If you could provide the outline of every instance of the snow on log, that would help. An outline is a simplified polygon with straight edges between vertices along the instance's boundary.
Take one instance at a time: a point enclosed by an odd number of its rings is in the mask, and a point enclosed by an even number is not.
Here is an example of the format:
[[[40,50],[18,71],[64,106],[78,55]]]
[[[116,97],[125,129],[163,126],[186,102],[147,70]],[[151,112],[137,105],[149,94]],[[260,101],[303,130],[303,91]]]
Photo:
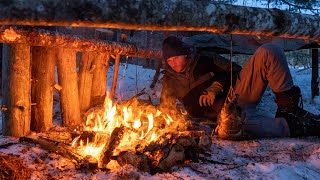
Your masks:
[[[98,0],[69,1],[69,2],[53,0],[31,0],[26,3],[20,3],[20,1],[12,1],[0,4],[0,24],[43,26],[79,26],[103,28],[117,28],[121,29],[177,31],[205,31],[218,33],[249,34],[309,39],[320,39],[320,17],[311,15],[299,14],[282,11],[278,9],[267,9],[220,4],[210,1],[186,0],[146,0],[142,1],[112,0]]]
[[[2,85],[3,103],[7,110],[8,111],[3,111],[3,117],[2,121],[3,125],[3,134],[9,136],[19,137],[27,135],[30,133],[31,109],[31,67],[30,68],[31,60],[31,53],[30,46],[26,44],[18,44],[8,45],[4,44],[3,47],[2,72]]]
[[[158,50],[156,50],[138,47],[132,44],[115,42],[111,41],[96,40],[86,39],[74,36],[62,34],[57,32],[53,32],[42,30],[18,30],[10,27],[0,30],[0,43],[21,43],[28,44],[32,46],[44,46],[51,47],[68,48],[75,49],[79,51],[93,51],[97,52],[114,54],[118,54],[135,57],[146,58],[162,58],[162,53]]]

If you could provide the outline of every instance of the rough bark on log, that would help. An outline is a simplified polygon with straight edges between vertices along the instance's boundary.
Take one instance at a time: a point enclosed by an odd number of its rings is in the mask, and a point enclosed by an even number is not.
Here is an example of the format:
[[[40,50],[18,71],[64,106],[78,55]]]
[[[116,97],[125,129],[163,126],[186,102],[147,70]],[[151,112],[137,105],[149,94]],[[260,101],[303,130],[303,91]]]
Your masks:
[[[18,140],[22,143],[31,143],[40,145],[40,147],[48,151],[54,152],[72,160],[76,161],[76,163],[77,167],[94,169],[97,168],[98,163],[96,159],[95,158],[91,156],[87,156],[83,155],[83,152],[70,146],[63,143],[56,142],[44,139],[45,138],[36,138],[22,137]]]
[[[119,127],[116,127],[111,134],[110,139],[105,145],[102,151],[101,152],[101,156],[99,162],[99,166],[100,168],[107,165],[110,161],[113,154],[114,149],[120,144],[120,140],[121,141],[125,131],[125,127],[123,126]]]
[[[92,27],[145,30],[194,31],[205,31],[219,33],[250,34],[296,38],[311,39],[320,39],[320,17],[309,15],[292,13],[275,9],[267,9],[220,4],[210,1],[184,0],[172,0],[168,1],[158,0],[132,1],[121,0],[115,1],[106,0],[94,1],[85,0],[83,1],[73,1],[66,4],[65,1],[47,0],[31,0],[26,3],[21,4],[20,1],[12,1],[0,5],[1,10],[0,15],[0,24],[32,25],[35,26],[79,26]]]
[[[56,53],[55,49],[51,48],[41,47],[33,47],[32,50],[32,102],[37,104],[32,107],[32,111],[31,130],[38,132],[42,132],[46,131],[50,129],[52,125],[53,98],[53,87],[55,83],[55,65]]]
[[[57,32],[43,31],[35,30],[17,30],[11,27],[0,30],[0,42],[7,43],[21,43],[28,44],[32,46],[60,47],[65,48],[69,48],[76,49],[80,51],[93,51],[102,53],[119,54],[135,57],[146,58],[162,58],[162,54],[160,50],[150,49],[139,47],[132,44],[115,42],[110,41],[94,40],[86,39],[68,35],[61,34]]]
[[[122,152],[118,155],[111,158],[115,160],[119,163],[119,165],[123,166],[127,164],[130,164],[135,167],[141,171],[150,173],[152,168],[150,160],[146,155],[142,154],[137,154],[132,152],[126,151],[124,152]]]
[[[3,112],[3,120],[2,126],[4,135],[19,137],[23,136],[28,135],[30,131],[31,111],[31,66],[30,68],[31,57],[30,46],[23,44],[17,44],[9,45],[3,44],[2,77],[2,84],[3,88],[2,92],[3,98],[3,103],[7,108],[8,110]]]
[[[60,103],[62,115],[63,125],[68,127],[80,124],[80,108],[79,104],[78,83],[78,79],[76,69],[76,52],[71,49],[66,49],[58,48],[57,58],[58,76],[59,83],[62,87],[60,94]]]
[[[93,65],[94,67],[93,72],[93,76],[91,94],[91,106],[94,106],[99,104],[103,104],[106,95],[107,85],[107,75],[109,60],[110,56],[107,54],[103,53],[99,53],[94,56]]]
[[[175,165],[180,164],[178,163],[183,163],[185,159],[185,154],[184,152],[185,150],[183,146],[179,144],[175,144],[169,149],[169,153],[160,160],[158,165],[157,166],[158,171],[167,171],[172,167]]]
[[[120,60],[120,54],[117,54],[115,60],[114,67],[114,71],[112,85],[110,95],[110,99],[113,100],[116,92],[116,87],[118,75]]]
[[[39,135],[40,137],[53,141],[65,143],[67,144],[72,142],[72,134],[69,132],[63,132],[51,131],[47,131],[49,132],[41,133]]]
[[[92,63],[93,63],[94,55],[92,52],[82,52],[81,55],[79,71],[79,78],[78,82],[79,86],[79,98],[80,110],[81,114],[86,112],[90,107],[91,99],[91,93],[92,85],[93,71],[95,68]]]

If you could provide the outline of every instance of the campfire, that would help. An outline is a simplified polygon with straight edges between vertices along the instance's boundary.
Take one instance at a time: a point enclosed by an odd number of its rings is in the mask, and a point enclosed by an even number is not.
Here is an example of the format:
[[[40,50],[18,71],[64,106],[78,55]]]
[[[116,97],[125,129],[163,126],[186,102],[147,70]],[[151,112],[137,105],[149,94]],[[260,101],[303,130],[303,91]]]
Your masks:
[[[79,168],[88,168],[93,170],[98,168],[103,169],[113,169],[126,164],[130,164],[142,171],[152,173],[168,171],[171,167],[175,165],[197,161],[200,154],[204,154],[211,147],[211,139],[209,135],[203,131],[196,131],[193,127],[185,112],[181,111],[162,112],[153,105],[140,100],[136,97],[122,103],[115,104],[107,95],[103,105],[97,106],[92,108],[84,115],[86,119],[85,124],[76,129],[72,132],[60,132],[58,136],[53,132],[44,133],[37,138],[20,138],[20,141],[37,143],[43,148],[56,152],[64,156],[75,160]]]
[[[116,161],[120,165],[129,164],[133,165],[141,170],[149,172],[161,171],[165,171],[177,163],[182,163],[190,159],[186,153],[192,149],[194,154],[197,148],[207,149],[211,144],[211,138],[203,132],[199,131],[188,131],[190,124],[185,118],[185,112],[180,112],[169,115],[168,113],[159,111],[153,105],[139,102],[138,98],[134,98],[122,104],[116,104],[107,96],[102,107],[96,107],[89,110],[86,115],[86,122],[81,131],[77,131],[78,135],[72,142],[73,147],[82,151],[85,156],[93,156],[98,162],[98,167],[107,167],[108,163],[112,160]]]

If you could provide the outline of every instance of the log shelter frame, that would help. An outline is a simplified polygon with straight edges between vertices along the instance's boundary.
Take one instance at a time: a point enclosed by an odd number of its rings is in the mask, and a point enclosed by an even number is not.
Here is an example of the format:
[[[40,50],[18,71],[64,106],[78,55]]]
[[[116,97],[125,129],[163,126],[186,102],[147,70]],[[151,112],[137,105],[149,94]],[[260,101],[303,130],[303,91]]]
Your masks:
[[[74,55],[76,51],[84,52],[82,60],[86,69],[85,73],[93,72],[95,66],[91,66],[90,53],[96,54],[107,53],[109,63],[111,53],[116,55],[116,70],[118,70],[120,55],[145,58],[163,58],[160,50],[141,48],[131,44],[84,39],[54,32],[31,29],[17,29],[9,25],[34,26],[61,26],[107,28],[138,30],[183,31],[205,31],[214,33],[274,36],[289,38],[298,38],[308,40],[320,41],[320,16],[290,13],[276,9],[266,9],[219,4],[212,2],[192,0],[174,1],[151,0],[141,1],[126,1],[122,0],[114,1],[105,0],[99,1],[71,1],[66,5],[64,1],[48,0],[31,0],[23,5],[16,1],[0,5],[0,24],[4,25],[0,32],[0,43],[6,43],[3,54],[6,54],[3,65],[3,85],[6,84],[3,93],[9,93],[4,102],[7,109],[4,113],[3,123],[4,135],[20,137],[29,134],[31,118],[31,73],[32,55],[30,50],[32,46],[38,46],[46,48],[56,48],[57,64],[62,73],[59,78],[65,78],[67,73],[74,74],[74,70],[65,66],[76,65],[71,62],[73,57],[66,58],[61,54],[62,50]],[[79,111],[88,109],[88,99],[82,99],[87,107],[79,107],[79,88],[76,84],[69,87],[77,92],[72,96],[77,98],[77,103],[70,115],[67,108],[63,109],[64,125],[71,127],[80,123]],[[49,84],[52,89],[58,87],[62,92],[66,91],[67,82],[63,84]],[[114,74],[111,95],[113,98],[116,87],[117,74]],[[48,127],[34,126],[38,132],[47,130]],[[29,77],[30,81],[26,80],[21,83],[21,79]],[[91,77],[89,81],[93,82],[95,77]],[[69,80],[75,82],[75,76]],[[156,2],[158,9],[153,9]],[[50,67],[41,66],[44,68],[53,69]],[[69,95],[64,95],[68,101]],[[124,8],[123,3],[128,3]],[[45,90],[50,93],[50,89]],[[30,93],[30,97],[25,95]],[[48,86],[48,82],[44,83]]]

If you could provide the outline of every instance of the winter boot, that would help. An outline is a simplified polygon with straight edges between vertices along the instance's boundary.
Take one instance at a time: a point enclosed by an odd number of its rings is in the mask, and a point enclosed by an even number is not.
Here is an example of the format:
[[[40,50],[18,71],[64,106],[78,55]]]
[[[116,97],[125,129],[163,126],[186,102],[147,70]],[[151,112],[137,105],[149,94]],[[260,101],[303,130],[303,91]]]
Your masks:
[[[298,86],[294,86],[288,90],[283,92],[275,93],[276,97],[276,101],[278,106],[276,117],[281,117],[285,118],[289,126],[290,132],[291,137],[314,136],[320,136],[320,115],[316,115],[309,112],[303,109],[303,105],[301,91]]]

